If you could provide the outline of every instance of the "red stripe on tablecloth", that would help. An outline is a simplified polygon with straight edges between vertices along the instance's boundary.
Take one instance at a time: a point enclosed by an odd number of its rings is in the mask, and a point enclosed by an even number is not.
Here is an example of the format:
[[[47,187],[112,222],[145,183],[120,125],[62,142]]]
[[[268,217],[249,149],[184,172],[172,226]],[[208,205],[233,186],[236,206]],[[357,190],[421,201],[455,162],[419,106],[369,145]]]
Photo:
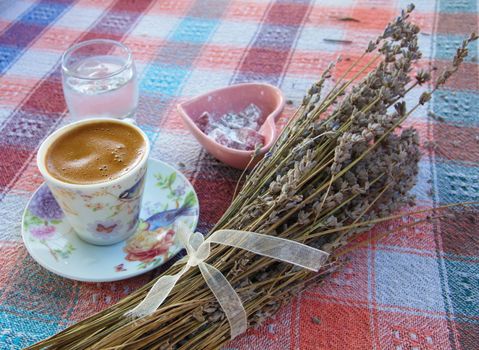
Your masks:
[[[231,20],[242,21],[261,22],[263,17],[267,10],[269,4],[266,2],[247,2],[243,0],[235,0],[231,2],[231,3],[224,17]]]
[[[445,121],[435,121],[433,125],[434,129],[434,136],[430,131],[430,124],[428,124],[426,115],[417,115],[422,118],[419,120],[412,118],[408,120],[404,123],[403,127],[414,127],[417,131],[419,135],[420,143],[422,154],[426,154],[430,151],[434,151],[437,161],[446,160],[452,160],[466,162],[462,165],[468,166],[468,164],[472,167],[477,166],[475,163],[479,157],[479,142],[478,138],[479,132],[479,127],[466,125],[454,125],[450,124]],[[437,115],[436,120],[443,116]]]
[[[20,175],[21,171],[18,165],[27,162],[32,152],[25,150],[18,149],[17,147],[12,146],[4,145],[0,147],[0,190],[7,187],[10,183],[12,178],[16,176]]]
[[[281,3],[277,2],[270,9],[266,18],[265,19],[265,23],[271,24],[284,25],[290,25],[297,26],[301,24],[311,5],[310,3]]]
[[[18,105],[26,97],[37,82],[37,80],[30,79],[26,77],[16,76],[4,76],[0,77],[0,104],[3,108],[14,107]]]
[[[301,302],[297,299],[299,298],[295,298],[290,302],[291,306],[291,324],[290,328],[291,332],[290,339],[290,350],[297,350],[299,347],[300,329],[299,324],[300,326],[300,317],[301,319],[300,310]]]
[[[0,241],[1,254],[0,255],[0,305],[4,305],[3,303],[7,296],[9,291],[14,288],[14,284],[9,282],[18,274],[18,267],[22,265],[23,262],[28,255],[27,249],[21,249],[23,242]],[[0,153],[0,165],[2,161],[1,157],[2,153]]]
[[[477,13],[438,13],[438,26],[436,34],[446,34],[450,35],[455,34],[462,34],[467,35],[473,31],[477,31]]]
[[[155,15],[159,15],[164,16],[165,14],[170,15],[179,16],[184,15],[191,6],[194,1],[190,0],[162,0],[157,2],[150,8],[149,14]]]
[[[60,63],[59,61],[49,75],[39,82],[33,91],[4,123],[0,132],[0,139],[3,144],[0,154],[9,154],[8,158],[0,162],[0,201],[11,187],[33,155],[38,144],[61,120],[66,108],[63,96],[60,75]],[[152,0],[139,0],[134,2],[117,0],[96,22],[86,33],[79,38],[77,42],[101,37],[121,40],[130,31],[146,9],[150,6]],[[22,125],[25,115],[32,116],[36,114],[45,115],[53,120],[43,119],[43,125],[35,130],[34,141],[38,143],[31,148],[31,137],[27,138],[21,134]],[[115,31],[115,20],[122,26]],[[123,16],[127,21],[119,21],[118,15]],[[23,143],[30,146],[23,149],[19,149]],[[10,152],[6,152],[5,148],[10,148]],[[22,135],[26,141],[22,143]]]
[[[345,305],[328,303],[320,299],[306,300],[306,298],[302,298],[301,303],[301,319],[298,332],[300,333],[299,344],[294,350],[345,349],[372,349],[372,336],[369,331],[368,320],[368,309],[364,307],[347,304]],[[316,317],[318,321],[313,321]]]
[[[459,68],[457,72],[446,82],[445,87],[446,88],[454,90],[468,90],[479,91],[479,65],[474,62],[464,62]],[[437,72],[439,73],[443,71],[447,67],[451,65],[451,61],[441,60],[434,61],[434,65],[438,68]],[[471,51],[469,55],[471,57],[475,55]]]
[[[479,235],[476,233],[479,232],[479,209],[478,207],[469,207],[468,211],[461,214],[460,220],[454,220],[452,221],[445,215],[439,218],[442,232],[442,245],[444,254],[447,256],[449,261],[453,260],[449,257],[452,255],[465,258],[470,263],[479,263],[478,249],[479,245]],[[457,218],[458,212],[454,208],[445,209],[445,213]]]
[[[434,136],[430,143],[425,145],[425,148],[429,150],[432,149],[436,155],[443,159],[470,162],[471,164],[479,159],[479,128],[470,126],[466,127],[463,127],[451,125],[444,122],[438,122],[434,124]],[[420,129],[424,125],[418,125]]]

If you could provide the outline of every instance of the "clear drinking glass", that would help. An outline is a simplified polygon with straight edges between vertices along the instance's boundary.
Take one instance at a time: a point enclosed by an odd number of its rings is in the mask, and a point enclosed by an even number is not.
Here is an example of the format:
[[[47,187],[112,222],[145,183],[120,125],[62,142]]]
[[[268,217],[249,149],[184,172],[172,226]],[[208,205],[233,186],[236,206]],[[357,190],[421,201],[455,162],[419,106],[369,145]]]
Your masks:
[[[81,42],[71,47],[62,56],[62,78],[64,95],[71,115],[78,120],[89,117],[109,117],[121,119],[128,118],[133,118],[138,104],[138,87],[136,71],[131,52],[126,46],[117,41],[105,39],[97,39]]]

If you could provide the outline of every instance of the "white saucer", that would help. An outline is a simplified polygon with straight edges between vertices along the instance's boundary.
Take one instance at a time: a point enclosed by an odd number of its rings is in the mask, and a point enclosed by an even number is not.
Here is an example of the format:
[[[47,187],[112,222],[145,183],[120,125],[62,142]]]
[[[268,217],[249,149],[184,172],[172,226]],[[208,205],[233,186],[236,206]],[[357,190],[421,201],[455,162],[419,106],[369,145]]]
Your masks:
[[[199,213],[198,199],[193,187],[181,173],[169,165],[158,160],[149,159],[144,195],[140,215],[140,222],[137,232],[128,240],[109,246],[98,246],[87,243],[79,238],[64,217],[62,212],[45,183],[42,184],[29,201],[22,219],[22,235],[25,246],[32,257],[43,267],[56,274],[74,280],[90,282],[102,282],[126,279],[149,271],[161,265],[181,250],[174,238],[173,223],[180,218],[194,230],[198,221]]]

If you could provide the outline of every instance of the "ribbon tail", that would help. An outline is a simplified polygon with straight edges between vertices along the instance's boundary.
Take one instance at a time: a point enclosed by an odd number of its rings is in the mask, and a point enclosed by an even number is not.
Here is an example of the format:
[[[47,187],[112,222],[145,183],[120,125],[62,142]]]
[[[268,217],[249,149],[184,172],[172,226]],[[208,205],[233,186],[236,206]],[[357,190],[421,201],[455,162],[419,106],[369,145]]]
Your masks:
[[[251,252],[278,260],[293,264],[297,266],[317,272],[324,263],[329,255],[328,253],[301,243],[283,238],[252,232],[226,229],[215,231],[204,243],[217,243],[243,249]]]
[[[245,332],[247,328],[247,319],[246,312],[238,295],[223,274],[217,269],[206,263],[203,262],[198,265],[203,276],[207,284],[218,301],[226,316],[230,325],[231,335],[231,339],[233,339],[237,336]]]
[[[125,313],[125,316],[129,316],[134,318],[138,318],[150,315],[154,313],[158,308],[162,304],[183,274],[189,269],[189,265],[185,265],[180,272],[174,275],[167,275],[160,277],[150,290],[145,298],[134,308]]]

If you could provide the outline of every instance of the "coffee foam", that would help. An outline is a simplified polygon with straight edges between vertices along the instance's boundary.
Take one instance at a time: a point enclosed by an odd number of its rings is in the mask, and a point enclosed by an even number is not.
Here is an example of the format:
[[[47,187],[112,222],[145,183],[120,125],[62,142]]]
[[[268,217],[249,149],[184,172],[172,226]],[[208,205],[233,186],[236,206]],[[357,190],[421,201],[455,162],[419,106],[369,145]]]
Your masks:
[[[108,181],[122,176],[139,163],[145,153],[146,144],[141,134],[132,127],[126,124],[113,121],[94,121],[89,123],[77,125],[58,137],[49,147],[45,156],[45,162],[48,173],[53,177],[61,181],[76,184],[90,184]]]

